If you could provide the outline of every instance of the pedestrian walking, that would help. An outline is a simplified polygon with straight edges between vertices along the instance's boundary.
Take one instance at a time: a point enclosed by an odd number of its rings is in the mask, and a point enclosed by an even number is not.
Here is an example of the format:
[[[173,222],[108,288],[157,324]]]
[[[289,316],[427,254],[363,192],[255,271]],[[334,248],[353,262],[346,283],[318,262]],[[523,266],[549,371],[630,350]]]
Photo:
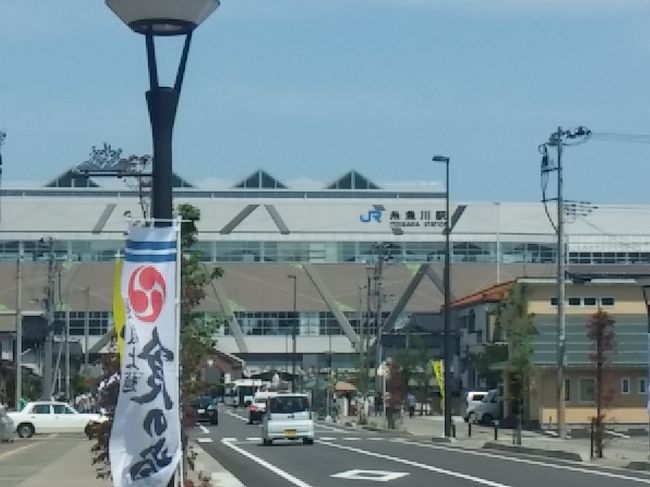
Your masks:
[[[383,398],[382,394],[379,391],[375,393],[374,400],[374,408],[375,416],[379,416],[382,415],[383,409]]]
[[[409,392],[406,399],[408,412],[409,414],[409,418],[413,418],[415,413],[416,403],[416,399],[413,393]]]

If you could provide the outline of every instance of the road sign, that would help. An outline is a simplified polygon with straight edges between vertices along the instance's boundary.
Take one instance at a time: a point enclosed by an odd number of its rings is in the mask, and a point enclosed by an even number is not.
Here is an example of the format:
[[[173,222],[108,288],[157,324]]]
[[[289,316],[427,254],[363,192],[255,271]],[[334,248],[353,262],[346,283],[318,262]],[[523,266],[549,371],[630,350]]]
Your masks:
[[[332,475],[330,477],[351,480],[366,480],[380,482],[387,482],[407,476],[410,473],[404,472],[395,472],[379,470],[366,470],[354,469]]]

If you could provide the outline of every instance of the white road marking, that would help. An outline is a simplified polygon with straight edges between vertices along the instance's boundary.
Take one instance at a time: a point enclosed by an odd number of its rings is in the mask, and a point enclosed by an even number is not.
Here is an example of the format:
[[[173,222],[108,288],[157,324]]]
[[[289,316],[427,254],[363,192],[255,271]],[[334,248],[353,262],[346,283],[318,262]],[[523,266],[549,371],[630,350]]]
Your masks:
[[[480,451],[426,444],[404,440],[402,440],[405,444],[421,446],[422,447],[440,450],[444,450],[459,453],[494,458],[527,464],[557,469],[591,474],[606,477],[637,482],[650,485],[650,479],[645,479],[636,477],[632,477],[607,471],[562,464],[547,463],[540,461],[527,458],[508,456]]]
[[[336,438],[334,437],[320,437],[319,439],[326,441],[336,441]]]
[[[386,438],[378,437],[370,437],[366,439],[369,441],[384,441],[385,439]]]
[[[351,480],[366,480],[380,482],[386,482],[404,477],[410,474],[407,472],[397,472],[374,470],[364,470],[355,469],[331,475],[332,478],[339,478]]]
[[[238,415],[230,411],[226,411],[226,414],[242,421],[248,421],[248,418]]]
[[[317,443],[331,447],[349,451],[406,465],[434,472],[440,474],[463,479],[491,487],[512,487],[508,485],[455,471],[444,469],[389,455],[382,454],[353,447],[317,440]]]
[[[331,426],[317,423],[315,426],[329,431],[344,433],[349,433],[349,430],[344,429]]]
[[[246,441],[261,441],[261,438],[259,437],[248,437],[247,436]]]
[[[358,437],[343,437],[342,440],[349,441],[360,441],[360,438]]]
[[[612,430],[605,430],[607,433],[613,436],[621,438],[630,439],[631,439],[631,436]]]
[[[267,469],[298,487],[313,487],[313,486],[295,477],[289,473],[273,465],[261,458],[241,448],[224,438],[222,441],[223,444],[247,458]]]
[[[198,428],[205,434],[209,434],[209,430],[204,425],[198,424]]]
[[[213,441],[213,439],[211,438],[197,438],[196,442],[197,441],[199,443],[212,443]]]

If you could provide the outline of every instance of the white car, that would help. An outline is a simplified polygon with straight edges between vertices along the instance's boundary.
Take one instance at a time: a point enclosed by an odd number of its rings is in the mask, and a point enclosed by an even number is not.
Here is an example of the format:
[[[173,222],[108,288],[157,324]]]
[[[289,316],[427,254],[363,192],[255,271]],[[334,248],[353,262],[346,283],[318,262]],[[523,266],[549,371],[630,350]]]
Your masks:
[[[49,433],[84,433],[86,426],[90,423],[100,423],[108,419],[100,414],[91,413],[87,414],[79,413],[69,405],[61,402],[46,401],[30,402],[19,412],[12,412],[8,413],[15,426],[17,434],[22,438],[31,438],[34,434]]]
[[[264,447],[272,444],[274,440],[290,440],[295,441],[302,440],[304,444],[310,445],[314,443],[314,423],[308,396],[304,394],[279,394],[268,399],[262,426],[262,437]]]

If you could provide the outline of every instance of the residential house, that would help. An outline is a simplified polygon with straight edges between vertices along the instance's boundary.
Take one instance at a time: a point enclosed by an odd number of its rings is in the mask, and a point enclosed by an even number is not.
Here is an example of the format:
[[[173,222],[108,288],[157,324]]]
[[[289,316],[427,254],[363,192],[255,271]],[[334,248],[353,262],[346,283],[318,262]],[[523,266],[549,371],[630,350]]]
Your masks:
[[[595,347],[587,336],[587,322],[598,309],[606,310],[615,321],[614,327],[617,346],[607,367],[605,386],[613,395],[606,409],[606,421],[618,423],[647,423],[648,381],[647,311],[642,289],[635,279],[594,278],[568,281],[566,287],[566,368],[564,388],[567,424],[588,424],[595,415],[595,394],[596,388],[595,365],[590,356]],[[481,384],[471,366],[470,354],[481,350],[486,344],[502,340],[495,327],[494,305],[507,296],[510,288],[516,284],[526,285],[528,292],[528,310],[532,314],[536,333],[533,339],[533,373],[524,414],[528,420],[542,424],[555,424],[557,415],[557,285],[555,279],[543,278],[539,279],[523,278],[512,282],[493,287],[454,303],[457,318],[460,322],[459,334],[461,343],[460,372],[465,385],[474,387]]]

